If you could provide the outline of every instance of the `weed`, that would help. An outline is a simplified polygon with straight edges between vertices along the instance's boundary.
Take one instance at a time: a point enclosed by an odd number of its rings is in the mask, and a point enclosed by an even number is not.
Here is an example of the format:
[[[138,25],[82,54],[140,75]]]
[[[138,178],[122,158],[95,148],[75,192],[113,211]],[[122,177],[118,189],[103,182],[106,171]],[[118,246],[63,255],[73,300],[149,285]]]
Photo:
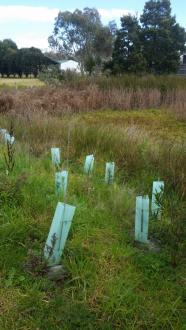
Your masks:
[[[1,207],[5,205],[3,204],[6,204],[10,206],[18,205],[22,205],[21,204],[23,200],[23,195],[22,193],[23,185],[25,182],[25,177],[21,175],[18,177],[13,179],[3,174],[1,174],[0,177],[0,205]]]
[[[47,264],[45,260],[44,261],[43,253],[38,253],[38,251],[34,251],[33,249],[29,249],[26,262],[25,261],[24,268],[30,275],[35,276],[42,276],[46,274],[47,272]]]

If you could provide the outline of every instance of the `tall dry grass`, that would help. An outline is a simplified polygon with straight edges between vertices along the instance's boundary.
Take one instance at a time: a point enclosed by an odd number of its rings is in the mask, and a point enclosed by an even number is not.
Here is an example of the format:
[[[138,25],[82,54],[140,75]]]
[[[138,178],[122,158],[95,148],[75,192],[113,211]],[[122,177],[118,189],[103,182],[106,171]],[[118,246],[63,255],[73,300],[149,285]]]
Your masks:
[[[100,88],[96,85],[89,85],[82,89],[62,87],[54,88],[55,87],[50,87],[35,89],[1,91],[0,98],[0,113],[8,113],[19,115],[24,115],[29,116],[36,113],[60,116],[58,115],[77,113],[90,111],[94,111],[102,109],[123,110],[145,109],[154,108],[165,108],[176,114],[179,119],[186,119],[186,94],[184,89],[167,90],[167,91],[156,88],[144,89],[146,88],[124,88],[120,89],[115,87],[105,90]]]

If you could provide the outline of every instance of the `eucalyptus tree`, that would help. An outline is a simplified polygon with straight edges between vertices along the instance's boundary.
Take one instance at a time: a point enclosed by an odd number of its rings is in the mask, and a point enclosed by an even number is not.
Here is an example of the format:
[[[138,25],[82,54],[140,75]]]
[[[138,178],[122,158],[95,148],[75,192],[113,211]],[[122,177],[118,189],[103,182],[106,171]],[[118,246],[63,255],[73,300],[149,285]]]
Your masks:
[[[59,52],[63,54],[64,57],[68,59],[72,59],[78,62],[82,71],[88,66],[90,72],[94,66],[104,60],[109,58],[112,53],[112,34],[108,26],[103,26],[98,10],[94,8],[85,8],[82,10],[77,9],[73,12],[68,11],[60,12],[59,13],[55,21],[54,30],[52,36],[48,37],[49,44],[52,48]]]

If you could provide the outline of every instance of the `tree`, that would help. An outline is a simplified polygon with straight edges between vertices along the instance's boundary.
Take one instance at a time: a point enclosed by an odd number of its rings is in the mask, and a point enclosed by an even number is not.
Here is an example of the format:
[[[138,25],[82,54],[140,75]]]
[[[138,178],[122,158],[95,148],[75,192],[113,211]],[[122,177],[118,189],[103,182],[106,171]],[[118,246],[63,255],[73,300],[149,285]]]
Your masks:
[[[15,71],[15,67],[16,63],[15,59],[17,52],[17,46],[15,42],[14,42],[10,39],[5,39],[2,41],[0,41],[0,74],[1,72],[2,76],[7,75],[5,76],[10,76],[11,73]]]
[[[10,39],[4,39],[3,41],[3,45],[4,45],[6,49],[10,49],[17,50],[18,49],[16,43]]]
[[[34,75],[34,77],[37,77],[39,71],[41,70],[42,66],[48,67],[50,65],[56,63],[45,56],[40,49],[34,47],[28,48],[24,48],[18,49],[16,43],[9,39],[4,39],[6,40],[0,41],[0,75],[9,77],[10,75],[22,77],[23,73],[27,77],[30,75]]]
[[[115,21],[116,20],[111,20],[108,24],[109,29],[111,33],[113,36],[114,38],[116,35],[117,29],[117,25]]]
[[[101,22],[99,13],[96,9],[92,8],[84,8],[83,11],[77,9],[72,13],[68,11],[63,12],[59,12],[58,17],[56,18],[53,35],[48,38],[50,46],[63,54],[65,58],[72,59],[78,61],[81,68],[84,71],[87,62],[90,69],[92,72],[92,64],[96,65],[97,62],[100,62],[100,58],[103,59],[107,58],[111,56],[112,50],[112,34],[109,27],[104,27]]]
[[[114,73],[129,72],[134,72],[136,73],[145,70],[146,62],[144,58],[142,53],[141,36],[141,28],[138,21],[137,17],[130,15],[126,15],[121,18],[121,29],[117,31],[116,38],[113,51],[113,55],[112,60],[110,64],[111,65],[111,69]]]
[[[18,66],[18,75],[21,76],[24,74],[25,74],[27,78],[30,75],[34,75],[34,77],[37,77],[39,71],[41,70],[42,66],[48,66],[50,61],[43,55],[40,49],[33,47],[30,48],[23,48],[19,49],[18,54],[18,60],[17,58]]]
[[[29,48],[29,55],[31,64],[30,69],[32,75],[33,73],[34,77],[37,77],[39,71],[41,70],[43,64],[44,65],[46,62],[46,60],[40,49],[34,47],[30,47],[32,48]]]
[[[146,2],[143,12],[140,19],[142,26],[142,37],[143,53],[145,58],[147,62],[148,71],[153,72],[159,73],[163,73],[176,72],[179,65],[180,53],[184,51],[185,48],[186,36],[185,30],[177,23],[175,17],[171,15],[171,6],[169,0],[151,0]]]

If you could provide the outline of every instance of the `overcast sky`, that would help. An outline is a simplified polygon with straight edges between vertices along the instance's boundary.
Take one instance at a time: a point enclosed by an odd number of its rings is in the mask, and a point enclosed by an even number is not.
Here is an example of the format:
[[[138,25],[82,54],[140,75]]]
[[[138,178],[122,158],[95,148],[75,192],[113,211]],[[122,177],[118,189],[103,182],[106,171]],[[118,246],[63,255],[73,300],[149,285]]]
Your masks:
[[[77,8],[82,9],[85,7],[96,7],[100,12],[103,23],[107,24],[110,20],[114,19],[118,22],[122,14],[131,13],[141,13],[145,4],[145,0],[113,0],[115,1],[107,0],[80,0],[76,1],[72,0],[26,0],[28,1],[20,0],[0,0],[0,40],[7,38],[10,38],[16,42],[19,47],[29,47],[34,46],[45,50],[48,46],[47,37],[52,34],[54,24],[54,20],[59,11],[69,10],[72,11]],[[186,0],[172,0],[172,13],[176,16],[177,20],[182,26],[186,28]]]

